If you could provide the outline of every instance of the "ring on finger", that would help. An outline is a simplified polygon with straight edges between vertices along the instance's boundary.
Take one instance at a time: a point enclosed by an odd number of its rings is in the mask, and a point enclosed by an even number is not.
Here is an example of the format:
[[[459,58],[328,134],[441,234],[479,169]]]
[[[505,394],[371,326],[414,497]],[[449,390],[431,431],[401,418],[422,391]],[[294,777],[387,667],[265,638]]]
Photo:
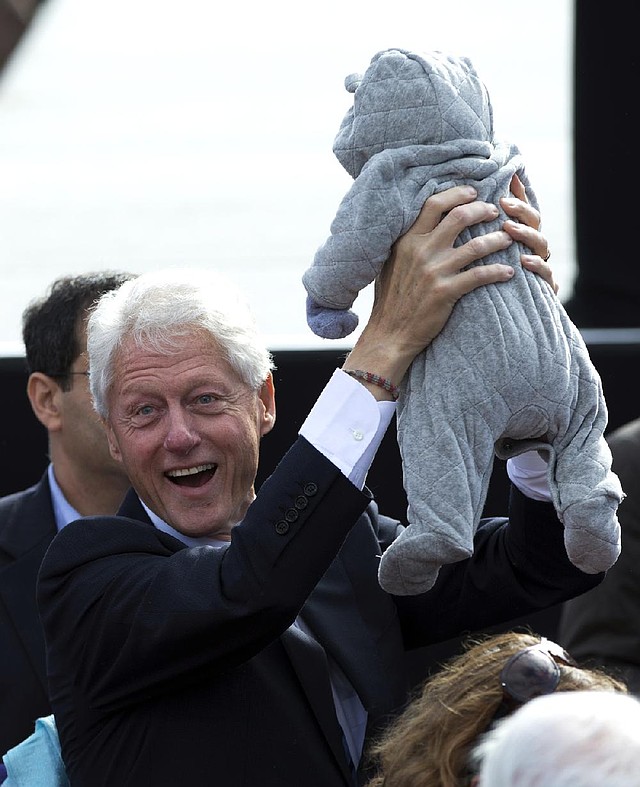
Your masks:
[[[549,248],[546,255],[543,259],[543,260],[546,264],[550,258],[551,254],[551,252]]]

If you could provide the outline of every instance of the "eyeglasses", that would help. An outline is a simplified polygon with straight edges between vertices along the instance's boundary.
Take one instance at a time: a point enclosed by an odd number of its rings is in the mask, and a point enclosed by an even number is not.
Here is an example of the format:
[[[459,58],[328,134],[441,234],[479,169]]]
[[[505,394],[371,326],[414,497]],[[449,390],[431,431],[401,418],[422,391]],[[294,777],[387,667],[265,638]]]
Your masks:
[[[48,376],[58,381],[61,390],[66,393],[71,391],[73,388],[72,376],[85,376],[89,382],[90,376],[90,371],[70,371],[65,373],[49,374]]]
[[[511,656],[504,666],[500,674],[500,684],[506,697],[519,703],[524,703],[537,696],[552,693],[556,690],[559,683],[561,674],[558,664],[577,667],[577,664],[570,654],[559,645],[543,637],[540,643],[528,647]]]

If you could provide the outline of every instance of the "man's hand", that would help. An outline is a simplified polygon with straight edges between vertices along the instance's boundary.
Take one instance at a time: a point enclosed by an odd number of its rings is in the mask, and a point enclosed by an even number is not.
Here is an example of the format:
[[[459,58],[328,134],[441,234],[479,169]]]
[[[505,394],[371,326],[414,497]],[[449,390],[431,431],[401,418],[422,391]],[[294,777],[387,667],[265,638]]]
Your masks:
[[[548,243],[544,236],[540,233],[540,213],[528,203],[524,186],[515,174],[511,182],[511,191],[515,198],[501,198],[501,205],[504,211],[517,221],[506,221],[503,226],[504,230],[515,240],[519,241],[533,251],[531,255],[525,254],[521,255],[521,264],[527,269],[541,276],[551,287],[556,295],[559,287],[554,280],[552,270],[548,262],[550,255]]]
[[[506,248],[513,242],[511,235],[503,230],[479,236],[458,247],[453,246],[462,229],[495,218],[499,215],[496,206],[477,201],[475,189],[462,185],[434,195],[426,201],[414,225],[395,244],[390,257],[376,281],[374,303],[370,319],[344,365],[348,369],[364,369],[383,376],[396,384],[400,382],[412,361],[439,333],[450,315],[455,304],[462,296],[480,286],[509,280],[513,274],[511,266],[497,263],[465,269],[470,263]],[[384,398],[386,391],[369,387],[377,398]]]

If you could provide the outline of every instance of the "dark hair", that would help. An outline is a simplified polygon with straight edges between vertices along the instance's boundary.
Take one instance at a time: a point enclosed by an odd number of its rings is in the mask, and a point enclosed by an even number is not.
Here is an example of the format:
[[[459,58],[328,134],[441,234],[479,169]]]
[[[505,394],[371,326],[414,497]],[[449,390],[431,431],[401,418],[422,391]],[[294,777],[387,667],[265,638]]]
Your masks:
[[[115,289],[136,275],[120,271],[104,271],[60,277],[51,284],[45,296],[33,300],[24,311],[22,317],[22,333],[25,349],[27,369],[30,374],[37,371],[60,379],[63,386],[68,384],[72,365],[84,348],[79,345],[80,327],[90,308],[104,293]]]

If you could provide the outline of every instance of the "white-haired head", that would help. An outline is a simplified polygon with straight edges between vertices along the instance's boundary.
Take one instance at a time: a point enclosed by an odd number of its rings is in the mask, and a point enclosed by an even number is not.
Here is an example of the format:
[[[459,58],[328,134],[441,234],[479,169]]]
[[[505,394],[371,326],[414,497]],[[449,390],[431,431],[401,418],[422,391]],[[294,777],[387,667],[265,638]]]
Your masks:
[[[478,787],[629,787],[640,782],[640,701],[631,694],[597,690],[557,692],[535,698],[501,721],[485,735],[476,747],[473,757],[480,775]]]
[[[88,322],[87,347],[89,358],[91,388],[95,409],[104,418],[108,417],[107,395],[113,380],[117,352],[124,342],[132,341],[139,347],[148,347],[156,351],[169,352],[177,348],[176,339],[196,333],[206,333],[214,340],[224,357],[244,383],[257,390],[264,382],[273,368],[273,359],[258,332],[252,312],[239,291],[230,281],[215,272],[182,268],[176,268],[142,274],[102,297],[92,311]]]

